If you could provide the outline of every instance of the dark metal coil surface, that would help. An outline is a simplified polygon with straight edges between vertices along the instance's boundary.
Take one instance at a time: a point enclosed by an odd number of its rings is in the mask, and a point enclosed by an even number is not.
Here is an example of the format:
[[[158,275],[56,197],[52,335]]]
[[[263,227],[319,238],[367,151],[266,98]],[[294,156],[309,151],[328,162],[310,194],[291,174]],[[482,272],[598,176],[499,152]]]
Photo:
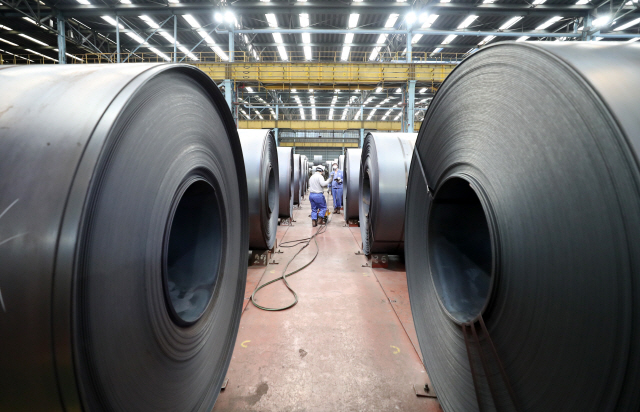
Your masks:
[[[279,179],[279,217],[284,218],[291,218],[293,213],[294,174],[293,151],[291,147],[278,147]]]
[[[345,155],[340,155],[338,159],[338,168],[343,171],[344,171],[345,157]]]
[[[246,280],[248,235],[246,182],[241,148],[232,116],[222,94],[208,76],[192,66],[165,64],[131,64],[123,65],[38,65],[0,68],[0,288],[0,410],[7,411],[211,411],[227,372],[239,324]]]
[[[301,185],[300,180],[301,182],[301,160],[299,154],[293,154],[294,160],[294,205],[300,205],[301,199],[301,191],[300,189]]]
[[[406,186],[414,144],[417,133],[367,133],[361,155],[359,177],[359,217],[363,252],[367,255],[374,253],[402,254],[403,250],[404,236],[404,219]]]
[[[347,149],[344,162],[343,179],[343,212],[345,221],[346,220],[359,218],[359,187],[360,181],[359,177],[360,169],[360,164],[362,149]]]
[[[279,177],[278,152],[273,131],[261,129],[239,129],[238,132],[243,152],[249,199],[249,225],[250,229],[249,242],[250,249],[268,250],[272,248],[275,242],[279,213]]]
[[[444,411],[640,411],[640,212],[640,119],[637,102],[640,94],[640,49],[639,45],[585,43],[529,42],[525,43],[501,43],[486,48],[468,58],[449,75],[431,103],[417,141],[408,184],[405,254],[412,312],[425,364]]]

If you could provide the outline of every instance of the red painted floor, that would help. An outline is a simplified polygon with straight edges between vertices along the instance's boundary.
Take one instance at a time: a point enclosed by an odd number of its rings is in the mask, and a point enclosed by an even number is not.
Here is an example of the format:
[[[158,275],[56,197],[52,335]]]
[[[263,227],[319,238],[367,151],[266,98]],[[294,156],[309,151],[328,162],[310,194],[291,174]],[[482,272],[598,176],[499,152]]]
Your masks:
[[[233,357],[228,373],[229,383],[218,399],[214,411],[441,411],[436,400],[415,396],[413,384],[422,385],[429,382],[420,358],[409,305],[405,274],[401,263],[387,270],[364,267],[366,257],[354,254],[359,250],[359,229],[345,227],[342,215],[335,215],[326,232],[317,238],[320,249],[317,260],[309,267],[289,278],[289,282],[298,295],[299,304],[283,312],[268,312],[257,309],[247,300]],[[285,264],[300,247],[295,247],[275,255],[276,265],[249,268],[246,297],[250,296],[255,287],[281,275]],[[294,226],[280,226],[277,234],[281,242],[310,236],[314,230],[311,226],[309,201],[305,200],[296,212]],[[268,306],[283,306],[294,299],[281,281],[260,290],[256,302]],[[289,267],[290,271],[305,264],[316,253],[313,241]]]

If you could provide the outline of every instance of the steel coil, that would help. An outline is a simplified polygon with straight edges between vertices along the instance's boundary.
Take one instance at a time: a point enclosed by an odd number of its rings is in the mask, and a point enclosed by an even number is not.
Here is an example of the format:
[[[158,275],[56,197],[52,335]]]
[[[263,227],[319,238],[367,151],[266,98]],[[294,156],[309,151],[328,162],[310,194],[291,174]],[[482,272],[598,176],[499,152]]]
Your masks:
[[[343,171],[344,171],[345,155],[340,155],[338,159],[338,168]]]
[[[403,250],[404,236],[404,221],[406,186],[413,149],[417,133],[367,133],[361,155],[359,177],[359,217],[363,252],[367,255],[374,253],[402,254]]]
[[[290,218],[293,214],[294,173],[293,152],[291,147],[278,147],[279,181],[279,218]]]
[[[307,158],[305,155],[301,155],[301,167],[300,171],[301,177],[300,181],[301,185],[301,196],[302,198],[306,194],[307,184],[306,171],[308,167],[307,164]]]
[[[192,66],[165,64],[131,64],[123,65],[40,65],[4,67],[0,71],[0,320],[0,411],[118,410],[145,411],[211,411],[228,368],[240,319],[246,279],[248,232],[247,189],[241,148],[231,113],[222,95],[208,76]]]
[[[301,160],[299,154],[294,154],[294,205],[300,205],[301,201],[301,192],[300,188],[301,184]]]
[[[358,219],[359,215],[359,187],[360,181],[359,177],[360,169],[360,164],[362,149],[347,149],[344,162],[343,179],[343,212],[345,220]]]
[[[322,164],[323,160],[323,156],[321,155],[314,155],[314,162],[313,160],[314,165],[318,165]]]
[[[239,129],[238,132],[243,152],[249,198],[249,225],[250,229],[249,244],[250,249],[266,250],[271,249],[275,243],[279,212],[279,177],[278,154],[274,136],[272,130],[252,129]]]
[[[585,43],[529,42],[492,45],[469,57],[450,74],[431,103],[419,135],[409,178],[406,221],[406,264],[412,311],[425,364],[444,411],[640,411],[640,242],[640,118],[636,102],[640,93],[640,49],[637,45]]]

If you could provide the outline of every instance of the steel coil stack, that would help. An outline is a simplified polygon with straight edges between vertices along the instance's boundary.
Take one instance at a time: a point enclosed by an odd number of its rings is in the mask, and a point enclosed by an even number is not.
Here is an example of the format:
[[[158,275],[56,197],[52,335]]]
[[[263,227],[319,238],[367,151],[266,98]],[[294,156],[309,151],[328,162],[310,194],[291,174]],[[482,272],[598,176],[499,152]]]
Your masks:
[[[243,152],[249,198],[249,224],[250,228],[249,249],[266,250],[271,249],[275,243],[279,212],[279,177],[278,154],[274,135],[271,130],[266,131],[261,129],[240,129],[238,132]]]
[[[247,266],[248,229],[247,190],[242,151],[231,113],[219,90],[207,75],[192,66],[167,64],[59,65],[4,66],[0,71],[0,245],[0,349],[0,411],[101,410],[212,410],[230,362],[241,314]]]
[[[301,188],[301,159],[299,154],[293,154],[294,160],[294,205],[300,205],[302,196],[300,188]]]
[[[359,218],[359,204],[360,164],[362,149],[347,149],[344,162],[343,179],[343,212],[345,221]]]
[[[417,133],[368,133],[365,138],[360,161],[359,184],[359,217],[363,252],[367,255],[375,253],[401,254],[403,250],[404,236],[404,223],[406,184],[410,166],[412,153]]]
[[[411,306],[425,364],[444,411],[640,411],[640,214],[640,120],[637,103],[640,92],[640,46],[623,44],[530,42],[492,45],[464,60],[445,81],[429,107],[417,141],[408,184],[406,227],[406,263]]]
[[[293,217],[294,171],[293,149],[289,147],[278,147],[279,183],[279,217],[285,219]]]

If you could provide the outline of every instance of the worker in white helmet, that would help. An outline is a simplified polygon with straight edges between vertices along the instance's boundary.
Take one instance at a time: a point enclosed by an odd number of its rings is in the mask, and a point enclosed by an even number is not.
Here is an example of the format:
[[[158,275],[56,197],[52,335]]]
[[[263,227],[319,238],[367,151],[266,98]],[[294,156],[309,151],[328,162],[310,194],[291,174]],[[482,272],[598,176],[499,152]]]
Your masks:
[[[309,198],[311,205],[311,212],[312,226],[316,227],[318,223],[318,219],[320,220],[320,224],[326,224],[326,218],[325,216],[327,209],[326,201],[324,195],[324,187],[328,187],[331,182],[333,177],[333,172],[328,180],[324,180],[323,175],[324,168],[321,166],[316,166],[316,172],[309,178],[309,192],[310,190]]]

